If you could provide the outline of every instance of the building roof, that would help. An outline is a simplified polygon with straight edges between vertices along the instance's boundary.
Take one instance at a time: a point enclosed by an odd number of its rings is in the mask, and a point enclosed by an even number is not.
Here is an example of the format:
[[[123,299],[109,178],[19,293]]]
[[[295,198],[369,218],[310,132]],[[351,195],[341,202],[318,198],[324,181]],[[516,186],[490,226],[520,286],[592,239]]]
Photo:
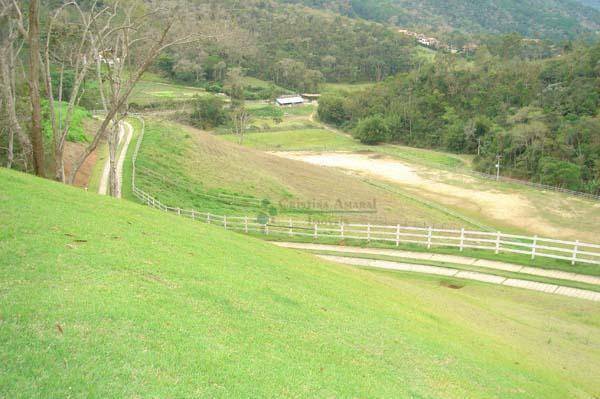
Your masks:
[[[304,99],[300,96],[284,96],[276,99],[276,102],[280,105],[286,105],[299,104],[304,103]]]

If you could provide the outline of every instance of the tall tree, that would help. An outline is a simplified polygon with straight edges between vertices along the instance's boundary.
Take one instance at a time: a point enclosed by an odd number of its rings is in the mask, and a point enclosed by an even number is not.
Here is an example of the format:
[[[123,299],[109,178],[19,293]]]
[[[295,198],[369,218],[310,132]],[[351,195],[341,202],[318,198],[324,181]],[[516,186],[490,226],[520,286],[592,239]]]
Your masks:
[[[43,136],[42,127],[42,118],[41,101],[39,85],[40,79],[40,39],[39,16],[39,0],[31,0],[29,10],[29,29],[28,34],[29,56],[29,85],[31,104],[31,127],[30,132],[33,154],[33,167],[36,174],[43,177],[45,176],[45,161]]]

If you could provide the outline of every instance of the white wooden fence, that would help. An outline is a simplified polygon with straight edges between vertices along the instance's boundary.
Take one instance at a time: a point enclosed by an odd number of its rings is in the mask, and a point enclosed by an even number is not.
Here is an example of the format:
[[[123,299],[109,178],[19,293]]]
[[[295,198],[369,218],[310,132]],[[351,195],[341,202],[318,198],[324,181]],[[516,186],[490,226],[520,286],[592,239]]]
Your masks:
[[[513,235],[500,232],[478,231],[464,229],[444,229],[429,227],[417,227],[394,225],[329,223],[318,223],[301,220],[270,218],[261,219],[256,217],[217,215],[190,209],[167,206],[153,196],[137,187],[135,177],[136,169],[135,164],[144,133],[144,122],[141,117],[142,130],[132,158],[133,164],[132,186],[133,194],[141,201],[151,207],[194,220],[217,225],[229,230],[278,237],[302,237],[314,240],[354,240],[362,242],[379,242],[398,246],[403,243],[419,244],[431,248],[435,246],[458,248],[461,252],[466,249],[477,249],[498,253],[514,253],[530,256],[532,260],[538,257],[564,260],[573,263],[600,264],[600,245],[574,241],[566,241],[533,236]]]

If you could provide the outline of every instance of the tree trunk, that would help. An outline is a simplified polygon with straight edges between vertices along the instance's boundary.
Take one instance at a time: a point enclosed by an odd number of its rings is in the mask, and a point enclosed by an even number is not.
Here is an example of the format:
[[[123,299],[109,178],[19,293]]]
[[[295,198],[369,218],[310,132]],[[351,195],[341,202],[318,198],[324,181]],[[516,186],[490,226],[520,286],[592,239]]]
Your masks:
[[[39,0],[33,0],[30,2],[29,17],[29,64],[30,68],[29,79],[29,83],[32,111],[32,117],[30,133],[33,153],[33,163],[34,171],[38,176],[45,177],[44,147],[41,120],[42,118],[40,93],[39,89],[40,71],[40,49],[38,4]]]
[[[9,63],[15,57],[12,57],[12,47],[8,48],[4,48],[0,55],[0,81],[1,93],[5,107],[8,120],[9,140],[9,162],[12,164],[10,156],[12,154],[14,161],[14,137],[16,136],[24,154],[25,168],[27,169],[27,162],[31,154],[31,143],[27,135],[22,129],[17,117],[15,100],[13,88],[14,84],[13,80],[14,76],[11,70]]]
[[[119,185],[117,173],[117,152],[119,144],[119,137],[120,125],[119,121],[114,120],[114,122],[108,138],[109,152],[109,195],[114,197],[118,197],[118,191]]]

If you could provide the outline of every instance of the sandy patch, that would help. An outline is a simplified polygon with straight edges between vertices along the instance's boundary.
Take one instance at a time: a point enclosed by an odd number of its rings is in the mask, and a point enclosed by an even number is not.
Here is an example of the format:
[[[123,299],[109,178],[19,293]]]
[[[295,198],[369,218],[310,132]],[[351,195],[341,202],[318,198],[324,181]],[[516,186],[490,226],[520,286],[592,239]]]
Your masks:
[[[520,229],[545,236],[556,237],[569,237],[578,236],[578,232],[550,222],[537,212],[536,206],[524,196],[516,193],[506,193],[496,190],[472,189],[448,184],[440,181],[450,179],[469,183],[478,182],[470,176],[464,176],[447,172],[434,173],[431,169],[422,170],[388,157],[374,157],[367,154],[351,153],[340,153],[279,152],[275,154],[285,158],[303,161],[315,165],[339,168],[356,173],[400,184],[418,193],[423,196],[446,205],[460,208],[473,212],[477,212],[504,225],[513,226]]]

